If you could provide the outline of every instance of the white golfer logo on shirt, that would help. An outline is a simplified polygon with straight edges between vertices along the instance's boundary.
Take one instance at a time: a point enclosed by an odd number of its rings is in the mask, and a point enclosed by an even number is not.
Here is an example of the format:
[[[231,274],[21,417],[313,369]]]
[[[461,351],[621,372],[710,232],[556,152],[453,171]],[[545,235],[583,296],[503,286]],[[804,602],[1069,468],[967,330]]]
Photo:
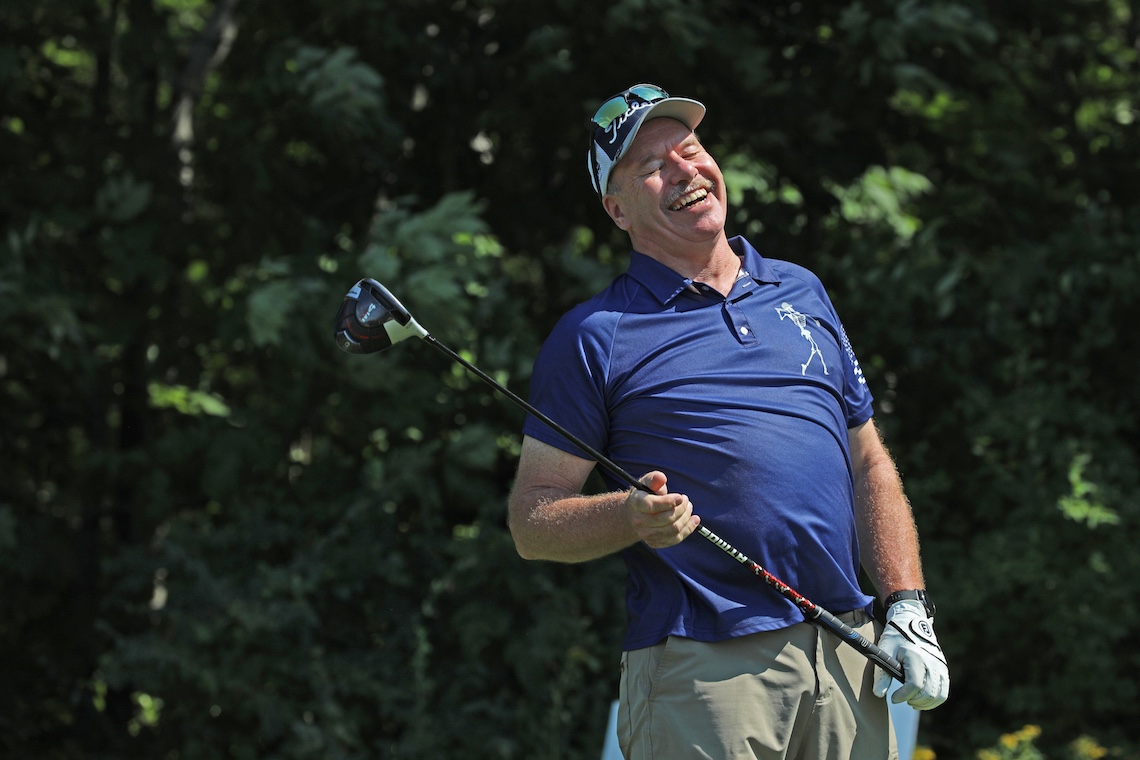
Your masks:
[[[784,302],[776,310],[781,321],[787,318],[791,320],[793,324],[799,328],[800,334],[810,345],[810,352],[807,362],[801,365],[801,375],[806,375],[806,370],[814,358],[818,355],[825,375],[829,374],[822,352],[807,326],[809,318],[817,327],[821,326],[817,319],[811,318],[797,311],[788,302]]]

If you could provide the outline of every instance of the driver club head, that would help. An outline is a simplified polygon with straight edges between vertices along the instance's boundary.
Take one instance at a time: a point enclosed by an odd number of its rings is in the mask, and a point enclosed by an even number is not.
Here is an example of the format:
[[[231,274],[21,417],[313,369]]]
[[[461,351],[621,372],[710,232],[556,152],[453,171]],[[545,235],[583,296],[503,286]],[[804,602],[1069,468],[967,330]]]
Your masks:
[[[396,343],[411,337],[425,338],[428,334],[412,317],[410,313],[386,288],[374,279],[368,278],[361,280],[347,293],[334,321],[335,340],[338,346],[347,353],[366,354],[384,351]]]

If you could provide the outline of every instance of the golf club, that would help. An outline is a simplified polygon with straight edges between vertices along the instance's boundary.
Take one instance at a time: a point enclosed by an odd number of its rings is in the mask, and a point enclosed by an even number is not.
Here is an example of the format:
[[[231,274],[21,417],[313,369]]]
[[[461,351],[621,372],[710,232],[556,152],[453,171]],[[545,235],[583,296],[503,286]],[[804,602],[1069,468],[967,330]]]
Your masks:
[[[635,477],[471,363],[437,340],[416,322],[408,310],[382,285],[374,279],[361,280],[347,293],[333,323],[337,345],[348,353],[365,354],[380,352],[408,338],[417,337],[460,364],[520,407],[540,420],[577,447],[611,474],[632,487],[650,493],[650,489]],[[831,632],[856,649],[900,682],[905,680],[901,663],[823,608],[809,600],[701,524],[696,532],[757,575],[770,587],[797,607],[806,620]]]

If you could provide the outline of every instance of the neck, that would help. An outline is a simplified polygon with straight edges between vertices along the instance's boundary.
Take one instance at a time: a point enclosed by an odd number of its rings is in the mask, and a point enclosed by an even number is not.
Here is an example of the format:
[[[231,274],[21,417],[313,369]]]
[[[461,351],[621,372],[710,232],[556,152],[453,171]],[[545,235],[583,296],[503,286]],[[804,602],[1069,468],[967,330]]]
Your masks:
[[[728,243],[726,236],[723,232],[707,244],[696,244],[665,250],[651,248],[647,250],[637,246],[635,240],[634,249],[658,261],[684,277],[704,283],[727,297],[740,271],[741,261]]]

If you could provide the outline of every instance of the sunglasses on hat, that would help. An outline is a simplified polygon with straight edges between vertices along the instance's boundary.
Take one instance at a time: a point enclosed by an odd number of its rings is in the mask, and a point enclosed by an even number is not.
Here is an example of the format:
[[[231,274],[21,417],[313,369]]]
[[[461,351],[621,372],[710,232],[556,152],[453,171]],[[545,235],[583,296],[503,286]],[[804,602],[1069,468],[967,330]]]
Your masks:
[[[649,103],[668,98],[668,93],[658,86],[650,84],[640,84],[631,87],[604,102],[597,110],[592,119],[593,123],[602,129],[606,129],[618,118],[626,113],[630,108],[638,103]]]

